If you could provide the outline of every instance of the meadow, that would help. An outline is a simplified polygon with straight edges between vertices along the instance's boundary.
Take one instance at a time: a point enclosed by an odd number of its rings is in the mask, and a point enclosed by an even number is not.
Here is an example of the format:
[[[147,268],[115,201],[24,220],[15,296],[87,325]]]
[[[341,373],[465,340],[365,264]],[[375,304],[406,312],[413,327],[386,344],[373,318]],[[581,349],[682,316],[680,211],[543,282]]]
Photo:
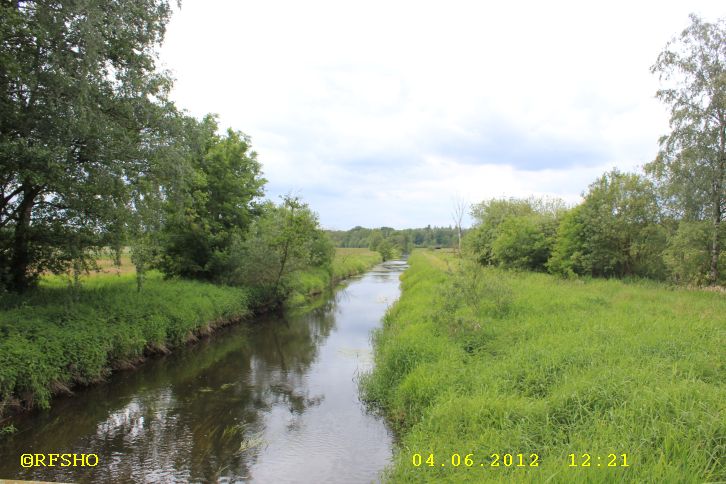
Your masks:
[[[137,292],[135,272],[127,256],[123,256],[121,266],[117,268],[107,259],[98,260],[101,271],[83,275],[77,287],[68,276],[44,276],[38,288],[21,295],[9,293],[0,294],[0,418],[11,410],[49,407],[54,393],[72,393],[73,386],[90,384],[107,378],[113,370],[132,368],[150,354],[165,353],[177,346],[191,342],[212,332],[216,327],[240,321],[251,316],[256,308],[253,292],[246,288],[217,285],[204,282],[178,279],[165,279],[156,271],[149,272],[141,292]],[[295,274],[290,304],[300,304],[310,296],[322,292],[338,280],[365,271],[380,260],[380,256],[366,249],[342,249],[337,252],[333,262],[332,273],[315,269]]]
[[[670,287],[662,283],[595,279],[564,279],[541,273],[507,271],[461,262],[450,253],[416,250],[409,259],[410,267],[402,276],[402,297],[388,311],[383,327],[375,337],[375,368],[360,382],[365,400],[385,414],[401,439],[386,477],[391,482],[708,482],[726,481],[726,297],[723,292]]]

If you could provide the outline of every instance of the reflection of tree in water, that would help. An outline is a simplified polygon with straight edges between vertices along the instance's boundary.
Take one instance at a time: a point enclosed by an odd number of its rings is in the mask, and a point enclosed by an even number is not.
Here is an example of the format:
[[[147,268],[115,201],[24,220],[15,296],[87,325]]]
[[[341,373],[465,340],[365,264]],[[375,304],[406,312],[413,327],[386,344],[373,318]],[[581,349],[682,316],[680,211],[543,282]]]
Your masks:
[[[256,400],[264,404],[266,411],[275,405],[287,405],[291,413],[301,414],[309,407],[320,403],[322,397],[310,396],[305,387],[305,376],[318,354],[318,348],[327,339],[335,325],[335,316],[336,298],[330,298],[324,305],[304,314],[288,316],[278,321],[267,322],[254,336],[248,380],[250,387],[254,389]]]
[[[94,453],[99,455],[99,465],[91,471],[81,468],[51,468],[21,471],[24,478],[76,481],[213,480],[221,476],[235,476],[245,478],[262,445],[263,416],[274,407],[286,407],[294,417],[321,403],[322,396],[310,395],[306,385],[305,376],[318,355],[318,348],[328,337],[335,325],[335,311],[338,298],[344,298],[345,294],[339,291],[324,304],[305,314],[271,317],[259,322],[249,332],[242,327],[224,330],[209,340],[160,360],[150,362],[136,372],[122,375],[110,384],[88,389],[82,397],[61,402],[45,415],[38,416],[38,423],[24,442],[22,433],[14,437],[10,449],[0,446],[0,451],[29,448],[33,452],[54,452],[65,451]],[[0,462],[0,472],[4,475],[18,475],[17,465],[6,469]],[[39,448],[33,436],[42,435],[44,448]]]

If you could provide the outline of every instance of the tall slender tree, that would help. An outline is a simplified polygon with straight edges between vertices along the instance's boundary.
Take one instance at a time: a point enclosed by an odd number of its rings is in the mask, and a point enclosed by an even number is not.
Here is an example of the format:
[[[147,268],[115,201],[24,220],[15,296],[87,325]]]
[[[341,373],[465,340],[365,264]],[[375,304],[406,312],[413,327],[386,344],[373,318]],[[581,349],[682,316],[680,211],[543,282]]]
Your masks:
[[[709,220],[711,225],[710,271],[709,278],[713,285],[719,281],[718,261],[722,248],[722,225],[726,212],[726,21],[722,19],[711,24],[691,14],[691,24],[661,52],[651,69],[666,86],[657,91],[657,97],[670,106],[670,121],[671,133],[661,138],[658,156],[645,169],[660,181],[667,203],[676,215],[686,220]]]

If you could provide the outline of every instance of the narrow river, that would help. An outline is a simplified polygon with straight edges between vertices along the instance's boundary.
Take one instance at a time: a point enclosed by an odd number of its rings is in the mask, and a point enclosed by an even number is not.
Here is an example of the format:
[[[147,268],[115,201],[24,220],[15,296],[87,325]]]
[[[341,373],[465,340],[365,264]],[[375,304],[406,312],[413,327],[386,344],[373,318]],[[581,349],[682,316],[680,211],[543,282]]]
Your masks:
[[[55,399],[52,410],[23,415],[14,422],[19,432],[0,440],[0,479],[28,479],[71,482],[160,482],[361,483],[376,482],[391,456],[392,436],[381,419],[368,413],[358,397],[358,376],[372,367],[370,332],[379,326],[385,310],[399,295],[398,277],[406,265],[399,260],[377,266],[366,274],[348,280],[317,308],[303,313],[268,318],[222,330],[202,342],[149,361],[137,370],[117,373],[107,382],[77,391],[75,396]],[[21,468],[20,455],[26,453],[56,453],[97,454],[99,463],[93,467],[61,467]]]

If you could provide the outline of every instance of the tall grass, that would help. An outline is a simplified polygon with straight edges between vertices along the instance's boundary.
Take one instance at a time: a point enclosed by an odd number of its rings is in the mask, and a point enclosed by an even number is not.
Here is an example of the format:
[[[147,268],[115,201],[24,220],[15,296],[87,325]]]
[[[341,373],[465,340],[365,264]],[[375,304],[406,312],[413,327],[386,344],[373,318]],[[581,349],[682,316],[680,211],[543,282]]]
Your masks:
[[[215,327],[238,319],[249,313],[249,298],[246,290],[198,282],[174,280],[164,281],[159,274],[152,274],[142,292],[137,292],[133,274],[89,278],[81,288],[68,288],[60,278],[47,278],[38,290],[21,296],[6,294],[0,300],[0,411],[8,404],[47,407],[54,392],[65,391],[75,383],[87,384],[104,378],[115,367],[132,365],[148,353],[161,352],[191,340]]]
[[[726,481],[726,298],[720,293],[673,288],[652,282],[624,283],[616,280],[566,281],[545,274],[517,273],[458,264],[448,257],[418,250],[409,258],[410,268],[402,277],[403,296],[389,311],[375,340],[376,360],[374,372],[362,381],[363,394],[384,411],[402,437],[387,478],[393,482],[706,482]],[[523,454],[526,462],[532,452],[539,456],[539,466],[490,466],[493,454]],[[627,454],[628,467],[608,467],[609,454]],[[576,463],[584,463],[583,453],[591,456],[590,466],[570,467],[570,454],[576,454]],[[421,453],[424,463],[416,467],[412,455]],[[453,468],[452,454],[461,455],[461,465]],[[424,461],[433,453],[433,467]],[[463,461],[471,453],[471,467]]]

